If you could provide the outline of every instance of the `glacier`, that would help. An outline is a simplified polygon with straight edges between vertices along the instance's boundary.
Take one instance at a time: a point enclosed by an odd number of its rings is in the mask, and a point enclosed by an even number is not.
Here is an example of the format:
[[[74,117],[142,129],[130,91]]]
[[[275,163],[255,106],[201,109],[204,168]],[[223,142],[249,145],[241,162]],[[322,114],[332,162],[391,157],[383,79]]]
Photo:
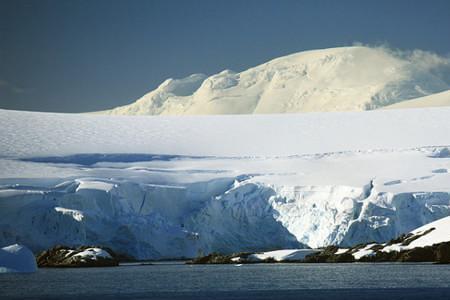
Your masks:
[[[450,215],[450,136],[449,107],[382,111],[270,115],[179,117],[137,117],[23,112],[0,110],[0,246],[20,243],[37,252],[58,244],[107,246],[118,252],[142,259],[187,258],[214,252],[263,251],[282,249],[314,248],[333,244],[345,247],[364,242],[383,242],[431,222]]]

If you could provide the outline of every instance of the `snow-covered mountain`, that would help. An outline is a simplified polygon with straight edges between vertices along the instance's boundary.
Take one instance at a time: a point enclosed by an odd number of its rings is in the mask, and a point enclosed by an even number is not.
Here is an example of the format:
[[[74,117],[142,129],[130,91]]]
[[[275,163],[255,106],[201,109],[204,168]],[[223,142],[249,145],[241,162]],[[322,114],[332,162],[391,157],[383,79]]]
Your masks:
[[[450,89],[450,60],[426,52],[416,51],[409,54],[404,54],[379,47],[375,48],[360,46],[354,46],[302,52],[275,59],[263,64],[238,73],[228,70],[210,76],[195,74],[182,79],[167,79],[157,88],[130,105],[115,108],[101,113],[120,115],[169,115],[283,113],[329,111],[358,111],[378,108],[402,101],[445,91]]]
[[[450,108],[430,108],[426,109],[382,110],[363,112],[221,116],[150,116],[142,117],[36,113],[0,110],[0,247],[16,243],[24,244],[35,252],[57,244],[76,245],[102,245],[139,258],[190,257],[215,251],[223,252],[252,251],[314,247],[336,244],[347,246],[370,241],[383,242],[433,221],[450,215],[450,121]]]

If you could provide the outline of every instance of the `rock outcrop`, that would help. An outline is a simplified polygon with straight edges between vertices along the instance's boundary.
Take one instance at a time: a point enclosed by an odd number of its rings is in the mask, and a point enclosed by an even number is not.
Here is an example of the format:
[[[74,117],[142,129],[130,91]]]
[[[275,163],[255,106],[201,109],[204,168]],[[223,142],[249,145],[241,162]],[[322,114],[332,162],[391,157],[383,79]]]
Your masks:
[[[48,250],[44,251],[37,256],[37,262],[39,267],[107,267],[118,266],[119,261],[117,256],[111,249],[99,247],[83,246],[74,249],[64,246],[56,246]]]

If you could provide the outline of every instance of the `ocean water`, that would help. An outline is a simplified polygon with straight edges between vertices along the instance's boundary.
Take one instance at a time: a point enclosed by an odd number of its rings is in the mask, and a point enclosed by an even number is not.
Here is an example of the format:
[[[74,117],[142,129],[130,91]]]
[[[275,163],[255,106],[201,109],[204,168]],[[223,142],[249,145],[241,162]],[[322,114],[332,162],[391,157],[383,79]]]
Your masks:
[[[365,264],[361,263],[345,264],[257,264],[237,266],[233,265],[185,265],[181,263],[159,263],[152,265],[127,265],[110,268],[60,269],[40,269],[35,274],[0,274],[0,299],[216,299],[390,299],[450,299],[450,265],[414,264]]]

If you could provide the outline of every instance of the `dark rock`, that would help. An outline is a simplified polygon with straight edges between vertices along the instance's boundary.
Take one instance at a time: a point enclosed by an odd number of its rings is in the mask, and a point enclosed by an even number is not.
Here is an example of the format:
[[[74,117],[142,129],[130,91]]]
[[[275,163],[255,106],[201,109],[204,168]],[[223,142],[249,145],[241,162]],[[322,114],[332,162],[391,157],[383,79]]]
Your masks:
[[[302,262],[309,263],[343,263],[354,262],[355,260],[352,254],[348,251],[344,253],[340,254],[336,254],[336,253],[339,248],[336,246],[329,246],[320,251],[320,252],[308,255],[305,258]]]
[[[450,242],[445,242],[447,243],[442,243],[437,246],[436,249],[436,262],[441,263],[446,263],[446,264],[450,263]]]
[[[187,263],[190,264],[227,264],[232,263],[231,258],[231,256],[227,255],[223,255],[219,253],[214,252],[206,256],[196,258],[189,262]]]
[[[403,262],[432,262],[436,260],[434,250],[433,252],[433,247],[425,247],[421,248],[417,247],[410,250],[402,251],[400,253],[400,258],[399,260]]]
[[[408,234],[403,234],[397,237],[398,238],[391,239],[388,243],[387,241],[386,246],[390,246],[390,245],[402,243],[407,239],[412,237],[414,236],[410,233]]]
[[[347,252],[337,255],[333,255],[330,262],[342,263],[346,263],[355,262],[355,259],[352,254],[351,254]]]
[[[405,246],[409,245],[410,243],[419,238],[435,230],[435,228],[434,227],[427,230],[420,234],[416,234],[414,235],[410,234],[406,236],[406,238],[402,241],[402,245]]]
[[[361,257],[358,261],[363,262],[394,262],[399,260],[399,252],[391,251],[393,252],[386,252],[377,251],[374,255]]]
[[[270,257],[266,259],[262,260],[248,260],[249,255],[254,254],[249,252],[242,252],[226,255],[214,252],[206,256],[199,257],[185,263],[188,264],[229,264],[244,263],[248,264],[257,263],[274,263],[279,262]],[[236,257],[240,257],[242,259],[238,262],[231,260]]]

